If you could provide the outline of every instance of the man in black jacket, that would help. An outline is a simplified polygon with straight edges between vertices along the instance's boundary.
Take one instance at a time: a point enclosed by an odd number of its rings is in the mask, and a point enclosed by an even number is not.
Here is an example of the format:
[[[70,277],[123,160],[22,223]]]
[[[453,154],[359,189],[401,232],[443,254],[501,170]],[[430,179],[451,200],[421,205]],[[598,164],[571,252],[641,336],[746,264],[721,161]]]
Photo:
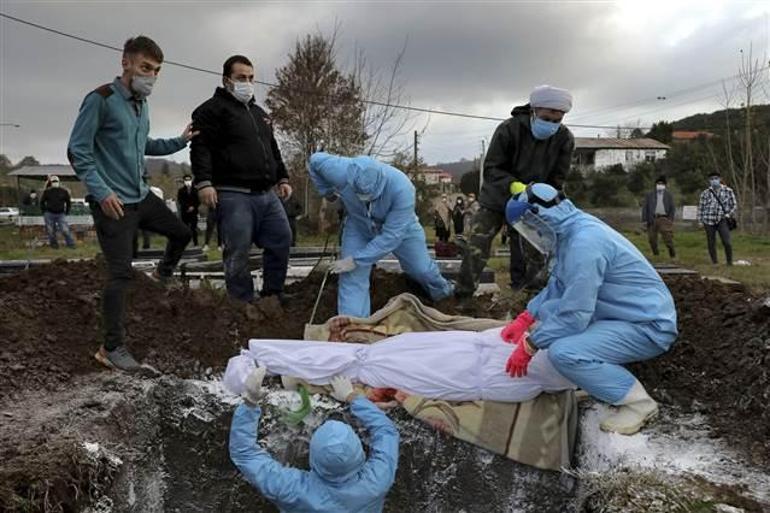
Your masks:
[[[660,233],[667,248],[671,259],[676,257],[673,239],[673,231],[675,211],[675,205],[672,194],[666,188],[667,182],[665,176],[659,176],[656,181],[656,190],[648,193],[646,196],[642,211],[642,220],[645,228],[648,234],[648,238],[652,251],[655,256],[659,255],[658,246],[658,234]]]
[[[43,213],[49,244],[52,248],[58,248],[57,231],[61,231],[66,243],[69,248],[74,248],[75,244],[70,231],[66,218],[70,211],[71,207],[71,199],[68,191],[60,186],[60,180],[56,175],[49,178],[49,187],[45,189],[40,200],[40,207]]]
[[[193,126],[201,133],[193,142],[191,149],[191,164],[200,201],[209,208],[217,208],[224,243],[223,258],[227,290],[231,297],[248,302],[254,298],[254,288],[249,266],[249,253],[252,242],[263,248],[263,285],[260,296],[277,295],[283,300],[283,290],[292,238],[288,220],[280,199],[291,195],[292,190],[288,182],[288,176],[267,115],[254,101],[254,67],[245,56],[237,55],[228,58],[223,67],[223,87],[217,88],[213,97],[198,107],[193,113]]]
[[[192,186],[192,177],[186,174],[183,178],[183,186],[178,190],[177,197],[177,201],[179,205],[179,211],[182,222],[191,230],[193,245],[198,247],[198,233],[197,229],[198,221],[198,209],[200,203],[197,192]]]
[[[505,206],[512,193],[521,192],[513,189],[518,185],[536,182],[550,184],[560,191],[569,170],[574,146],[574,136],[562,123],[563,116],[572,108],[572,96],[568,91],[545,85],[533,89],[528,105],[514,107],[511,117],[499,125],[494,134],[484,161],[483,180],[479,200],[480,208],[471,220],[469,231],[469,245],[463,256],[456,292],[459,297],[470,297],[478,286],[480,276],[488,260],[492,241],[505,223]],[[524,285],[526,270],[520,239],[517,235],[510,235],[511,257],[511,286],[518,287]]]

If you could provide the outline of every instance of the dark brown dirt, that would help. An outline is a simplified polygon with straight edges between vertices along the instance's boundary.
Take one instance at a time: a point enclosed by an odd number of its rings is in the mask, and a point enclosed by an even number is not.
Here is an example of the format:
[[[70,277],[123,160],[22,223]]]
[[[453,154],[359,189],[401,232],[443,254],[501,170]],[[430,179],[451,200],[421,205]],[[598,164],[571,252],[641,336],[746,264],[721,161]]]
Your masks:
[[[249,305],[229,300],[223,291],[210,288],[167,290],[140,273],[136,274],[126,313],[126,342],[137,358],[164,373],[186,378],[197,377],[223,370],[228,358],[236,353],[251,337],[302,339],[305,324],[309,319],[324,275],[320,272],[287,287],[290,300],[284,309],[275,298],[266,298]],[[0,404],[15,393],[32,388],[56,388],[76,376],[103,370],[92,356],[99,346],[100,298],[104,277],[101,265],[95,262],[57,262],[0,279]],[[419,287],[402,275],[376,271],[372,281],[372,310],[380,309],[393,296],[406,291],[422,294]],[[329,275],[314,321],[320,323],[336,314],[337,278]],[[473,302],[479,316],[504,318],[511,304],[493,302],[489,296]],[[453,300],[442,302],[441,311],[457,313]]]
[[[757,465],[770,465],[770,308],[741,288],[689,277],[666,279],[676,300],[679,316],[680,338],[670,352],[657,359],[631,366],[656,399],[681,409],[706,414],[715,434],[742,451]],[[99,262],[56,263],[0,279],[0,408],[18,402],[26,390],[68,390],[78,378],[103,371],[92,357],[99,344],[99,298],[104,278]],[[138,273],[130,299],[126,322],[128,347],[141,359],[166,374],[182,377],[199,377],[222,371],[227,361],[250,337],[301,338],[324,275],[316,273],[286,290],[293,295],[285,309],[272,297],[247,306],[230,300],[221,291],[204,288],[196,290],[167,290]],[[372,281],[372,310],[378,309],[397,293],[420,290],[404,276],[377,272]],[[39,467],[60,449],[40,440],[40,454],[29,452],[30,462],[39,462],[25,470],[17,457],[13,472],[17,477],[26,474],[30,483],[51,478],[50,466]],[[472,303],[475,317],[504,318],[508,310],[522,307],[509,302],[495,303],[487,296]],[[336,277],[329,276],[314,322],[321,323],[336,312]],[[60,470],[66,481],[86,479],[76,467],[66,468],[67,453],[57,459],[66,464]],[[453,299],[434,306],[447,313],[459,313]]]
[[[770,306],[763,303],[767,298],[752,297],[743,287],[690,277],[666,279],[676,301],[680,337],[668,353],[656,359],[631,366],[632,370],[657,400],[682,407],[686,411],[705,413],[716,435],[723,437],[746,454],[755,465],[770,465]]]

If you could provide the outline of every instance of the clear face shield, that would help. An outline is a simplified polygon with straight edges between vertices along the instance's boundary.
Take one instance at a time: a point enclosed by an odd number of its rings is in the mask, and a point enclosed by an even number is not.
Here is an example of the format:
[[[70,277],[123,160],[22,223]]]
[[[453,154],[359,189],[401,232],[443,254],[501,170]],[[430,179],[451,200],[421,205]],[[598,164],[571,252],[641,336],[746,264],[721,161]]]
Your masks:
[[[556,234],[552,228],[540,217],[531,210],[524,213],[512,226],[521,236],[543,255],[547,257],[554,254],[556,247]]]

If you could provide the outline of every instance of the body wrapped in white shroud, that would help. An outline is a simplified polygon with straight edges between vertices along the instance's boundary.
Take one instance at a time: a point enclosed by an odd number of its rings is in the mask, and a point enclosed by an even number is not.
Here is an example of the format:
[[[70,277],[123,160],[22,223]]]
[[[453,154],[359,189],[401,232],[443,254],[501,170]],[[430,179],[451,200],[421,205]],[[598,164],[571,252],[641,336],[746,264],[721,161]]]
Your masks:
[[[369,344],[296,340],[250,339],[248,349],[229,360],[224,380],[226,387],[239,395],[246,378],[256,362],[270,373],[300,378],[312,384],[328,384],[332,376],[341,374],[356,382],[375,387],[393,388],[428,398],[455,401],[487,400],[509,402],[519,402],[531,400],[542,392],[555,392],[576,387],[552,367],[546,351],[539,351],[530,362],[527,375],[520,378],[512,378],[505,371],[506,362],[515,346],[504,342],[500,336],[501,327],[481,332],[461,331],[410,332]]]

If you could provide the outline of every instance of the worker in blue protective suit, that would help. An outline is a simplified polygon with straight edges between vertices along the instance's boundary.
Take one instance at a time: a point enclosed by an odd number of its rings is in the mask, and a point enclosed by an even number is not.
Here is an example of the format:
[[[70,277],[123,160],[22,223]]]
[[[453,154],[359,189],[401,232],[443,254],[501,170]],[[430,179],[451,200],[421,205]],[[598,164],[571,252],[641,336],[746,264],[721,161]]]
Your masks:
[[[525,191],[509,201],[506,208],[506,219],[527,241],[550,258],[551,273],[547,285],[528,304],[526,310],[501,332],[504,340],[517,344],[505,368],[514,377],[524,375],[532,355],[539,349],[548,349],[549,358],[559,372],[597,399],[619,407],[600,424],[603,430],[629,434],[637,432],[643,424],[657,414],[658,406],[637,379],[621,365],[655,357],[667,351],[677,338],[677,321],[674,301],[666,285],[642,254],[625,238],[600,220],[579,210],[557,190],[546,184],[531,184]]]
[[[309,169],[311,180],[321,195],[330,198],[336,195],[344,204],[346,215],[343,227],[341,257],[332,266],[332,272],[340,274],[338,293],[338,314],[365,317],[370,315],[369,285],[371,268],[379,260],[391,252],[397,257],[403,271],[420,284],[435,302],[453,294],[453,286],[440,274],[437,264],[428,254],[425,235],[415,213],[415,188],[407,176],[397,169],[366,156],[351,158],[336,156],[321,151],[311,155]]]
[[[368,460],[358,437],[349,424],[333,420],[326,421],[313,433],[309,449],[310,471],[284,467],[273,459],[257,442],[256,438],[261,411],[258,405],[264,395],[262,384],[266,369],[258,366],[247,378],[242,395],[245,402],[237,407],[232,420],[229,445],[230,458],[247,480],[284,513],[300,512],[307,513],[373,513],[382,511],[386,495],[394,481],[397,468],[399,434],[393,422],[379,409],[365,397],[355,393],[349,379],[341,376],[332,377],[332,396],[338,400],[351,403],[351,412],[371,434]]]

